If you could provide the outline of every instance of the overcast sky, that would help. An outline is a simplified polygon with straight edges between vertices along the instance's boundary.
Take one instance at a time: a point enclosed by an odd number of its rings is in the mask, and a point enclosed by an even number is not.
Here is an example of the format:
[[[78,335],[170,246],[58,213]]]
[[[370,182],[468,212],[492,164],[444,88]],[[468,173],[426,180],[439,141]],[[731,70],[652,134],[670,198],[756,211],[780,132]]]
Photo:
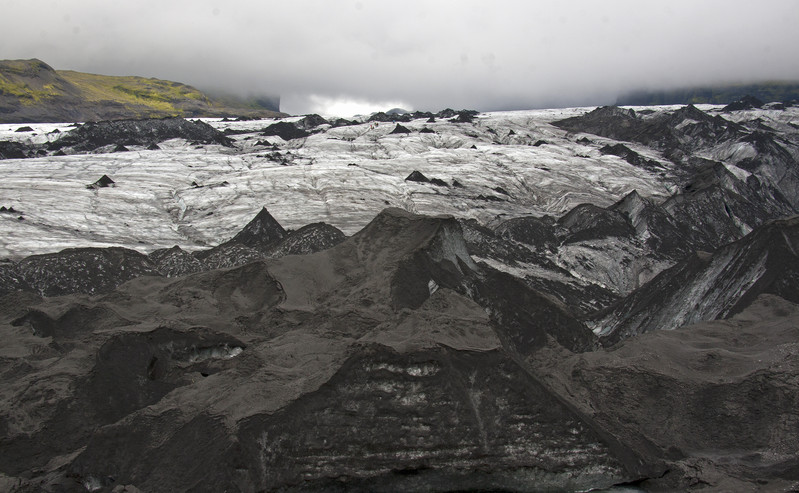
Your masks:
[[[0,0],[0,59],[38,58],[56,68],[114,75],[138,75],[179,81],[204,89],[223,89],[244,94],[278,93],[283,112],[355,113],[400,106],[408,109],[437,110],[446,107],[488,110],[613,103],[617,95],[631,89],[673,87],[722,82],[799,79],[799,0],[654,1],[634,0],[571,1],[369,0],[270,1],[136,0],[117,2],[106,0]]]

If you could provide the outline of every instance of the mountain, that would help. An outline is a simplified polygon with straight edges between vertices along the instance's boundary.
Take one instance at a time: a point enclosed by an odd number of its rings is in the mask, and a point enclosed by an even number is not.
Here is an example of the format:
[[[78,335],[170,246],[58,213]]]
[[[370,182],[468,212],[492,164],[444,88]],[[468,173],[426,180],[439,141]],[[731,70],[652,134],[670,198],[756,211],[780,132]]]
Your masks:
[[[729,104],[747,97],[752,97],[766,103],[777,102],[789,102],[799,100],[799,83],[793,81],[775,82],[769,82],[746,84],[736,84],[700,87],[692,87],[669,90],[655,91],[635,91],[622,95],[617,99],[616,104],[622,106],[634,106],[688,104]]]
[[[239,116],[256,117],[271,117],[279,115],[279,102],[270,99],[254,100],[249,101],[229,96],[214,98],[188,85],[154,78],[109,76],[54,69],[39,59],[25,60],[0,60],[0,122],[64,122],[138,118]]]
[[[270,120],[127,119],[83,124],[0,125],[0,255],[0,376],[0,489],[14,491],[450,491],[454,490],[567,491],[637,488],[656,491],[786,491],[799,480],[798,407],[799,224],[797,107],[762,105],[748,98],[733,105],[635,108],[610,107],[487,113],[447,110],[344,121],[311,115]]]

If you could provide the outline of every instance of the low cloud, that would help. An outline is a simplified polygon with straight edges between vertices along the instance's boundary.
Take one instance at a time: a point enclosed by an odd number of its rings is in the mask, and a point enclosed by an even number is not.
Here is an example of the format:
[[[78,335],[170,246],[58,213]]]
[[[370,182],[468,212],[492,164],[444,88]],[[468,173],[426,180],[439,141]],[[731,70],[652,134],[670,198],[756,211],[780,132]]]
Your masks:
[[[384,100],[386,101],[355,99],[348,96],[322,96],[313,94],[309,96],[299,96],[298,101],[288,100],[284,100],[284,104],[288,106],[303,106],[309,109],[306,112],[317,113],[324,116],[334,116],[351,117],[357,115],[366,115],[375,112],[398,108],[409,110],[414,109],[408,102]]]
[[[139,75],[181,81],[202,88],[249,94],[281,94],[284,112],[330,112],[331,108],[399,106],[430,110],[467,107],[482,110],[611,103],[620,94],[637,88],[656,89],[715,83],[799,79],[799,66],[794,61],[799,32],[794,25],[799,16],[799,1],[767,0],[757,4],[736,0],[702,2],[678,0],[644,2],[628,0],[558,2],[496,1],[303,1],[289,2],[176,0],[168,2],[140,1],[123,3],[92,0],[57,2],[7,0],[0,21],[0,58],[39,58],[57,68],[117,75]]]

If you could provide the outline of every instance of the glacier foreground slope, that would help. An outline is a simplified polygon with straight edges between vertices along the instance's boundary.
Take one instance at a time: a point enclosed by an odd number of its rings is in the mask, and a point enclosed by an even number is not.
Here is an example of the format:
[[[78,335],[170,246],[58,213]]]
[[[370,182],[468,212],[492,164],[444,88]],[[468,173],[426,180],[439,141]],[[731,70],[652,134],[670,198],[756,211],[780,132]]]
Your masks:
[[[274,121],[144,120],[3,128],[0,145],[2,253],[0,268],[0,372],[0,486],[17,491],[269,491],[277,490],[448,491],[454,490],[575,491],[633,485],[649,490],[791,490],[798,480],[799,371],[799,228],[796,196],[799,112],[794,108],[731,111],[712,106],[635,109],[613,107],[482,114],[456,112],[374,115],[370,121],[327,120],[314,115]]]

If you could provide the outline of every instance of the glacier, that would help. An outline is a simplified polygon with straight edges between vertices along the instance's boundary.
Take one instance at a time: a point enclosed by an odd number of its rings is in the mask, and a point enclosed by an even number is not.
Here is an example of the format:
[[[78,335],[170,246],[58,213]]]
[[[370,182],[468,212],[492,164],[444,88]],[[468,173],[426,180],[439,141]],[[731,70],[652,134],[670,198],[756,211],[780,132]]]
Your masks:
[[[263,205],[288,229],[323,220],[350,235],[363,227],[382,209],[391,206],[422,214],[450,214],[488,224],[523,215],[561,214],[583,202],[607,206],[634,189],[647,198],[666,199],[675,188],[667,177],[655,176],[616,157],[600,155],[596,147],[613,141],[592,136],[593,145],[581,144],[567,132],[548,124],[552,121],[582,114],[593,108],[480,113],[474,125],[419,120],[403,124],[414,132],[407,135],[389,135],[395,125],[387,122],[370,129],[371,123],[336,128],[287,142],[276,136],[260,137],[258,131],[274,122],[269,119],[227,123],[215,118],[203,120],[222,131],[251,132],[233,135],[235,148],[212,145],[197,146],[178,138],[160,144],[160,151],[131,147],[129,152],[105,152],[0,160],[0,204],[21,212],[21,216],[0,215],[0,256],[13,259],[77,246],[121,246],[145,252],[176,245],[188,251],[219,243],[236,234]],[[65,124],[32,124],[33,132],[15,133],[19,125],[0,124],[0,139],[36,144],[55,140],[70,127]],[[449,183],[456,179],[463,187],[438,187],[403,180],[415,170]],[[91,191],[85,188],[105,174],[115,181],[114,187]],[[271,148],[255,145],[260,139],[276,145],[286,164],[270,159]],[[424,127],[436,133],[416,133]]]

